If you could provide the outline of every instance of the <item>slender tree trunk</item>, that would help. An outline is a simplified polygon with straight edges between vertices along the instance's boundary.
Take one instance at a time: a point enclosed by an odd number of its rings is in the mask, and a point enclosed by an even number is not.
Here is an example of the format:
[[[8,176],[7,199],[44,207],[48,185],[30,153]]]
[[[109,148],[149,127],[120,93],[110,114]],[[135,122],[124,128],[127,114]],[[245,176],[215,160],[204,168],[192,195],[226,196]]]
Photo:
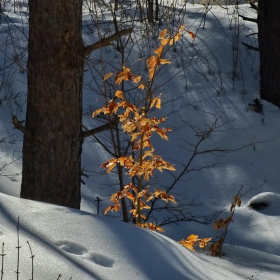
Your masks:
[[[154,11],[153,3],[154,5],[153,1],[155,0],[147,0],[148,16],[148,21],[149,23],[153,23],[154,21],[153,13]]]
[[[28,88],[27,111],[25,128],[28,133],[24,134],[23,155],[23,164],[21,197],[76,208],[80,208],[80,184],[82,129],[82,101],[83,53],[84,49],[81,36],[82,16],[82,0],[29,0],[29,48],[28,71]]]
[[[280,0],[259,0],[258,3],[259,10],[258,15],[258,32],[260,59],[260,90],[261,98],[266,100],[280,107],[280,38]]]

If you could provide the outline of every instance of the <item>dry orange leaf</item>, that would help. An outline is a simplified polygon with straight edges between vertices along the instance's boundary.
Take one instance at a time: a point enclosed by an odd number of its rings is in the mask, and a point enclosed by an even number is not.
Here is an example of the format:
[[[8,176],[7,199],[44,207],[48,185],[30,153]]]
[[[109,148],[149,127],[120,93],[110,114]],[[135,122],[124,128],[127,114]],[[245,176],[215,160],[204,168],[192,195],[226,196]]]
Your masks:
[[[144,89],[145,87],[145,85],[143,84],[141,84],[137,87],[140,89]]]
[[[120,204],[116,204],[118,205],[112,205],[106,208],[104,212],[104,214],[108,214],[107,213],[109,210],[114,211],[119,211],[120,207]]]
[[[164,46],[168,44],[170,39],[168,38],[164,38],[162,39],[161,40],[161,45]]]
[[[136,76],[133,78],[133,82],[136,83],[140,82],[140,81],[142,77],[140,76]]]
[[[171,61],[168,59],[160,59],[160,64],[171,64]]]
[[[160,39],[164,38],[167,32],[167,29],[165,29],[161,31],[159,37]]]
[[[103,80],[105,81],[110,78],[113,74],[114,73],[108,73],[104,76]]]
[[[153,52],[156,53],[158,57],[160,57],[163,51],[164,47],[163,45],[160,46]]]
[[[123,100],[124,98],[124,96],[123,91],[119,90],[118,89],[115,93],[115,96]]]
[[[176,36],[174,38],[175,43],[176,42],[181,38],[181,34],[178,32]]]
[[[97,115],[103,111],[103,108],[97,110],[92,114],[92,118],[93,118]]]

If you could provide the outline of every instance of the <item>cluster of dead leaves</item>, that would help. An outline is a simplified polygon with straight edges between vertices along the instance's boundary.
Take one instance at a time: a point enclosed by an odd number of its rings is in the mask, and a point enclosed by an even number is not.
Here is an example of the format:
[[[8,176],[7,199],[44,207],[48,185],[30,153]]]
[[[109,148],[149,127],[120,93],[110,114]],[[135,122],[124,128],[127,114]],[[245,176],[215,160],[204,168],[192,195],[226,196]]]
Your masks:
[[[131,137],[133,156],[124,156],[111,159],[101,165],[101,168],[105,168],[108,173],[112,171],[117,164],[123,167],[127,170],[127,175],[131,178],[136,176],[147,181],[153,176],[155,170],[163,171],[164,170],[175,170],[174,166],[163,160],[161,156],[154,154],[154,149],[151,143],[150,139],[155,132],[163,139],[168,140],[167,133],[171,131],[171,128],[160,127],[161,124],[166,121],[166,118],[149,117],[147,111],[153,108],[161,109],[161,100],[160,96],[147,98],[148,106],[147,104],[143,107],[138,107],[126,100],[124,92],[120,90],[116,90],[114,98],[110,100],[107,104],[93,113],[92,118],[102,113],[112,115],[116,115],[122,127],[123,132],[127,133]],[[135,219],[139,217],[146,219],[142,212],[143,209],[150,209],[148,202],[153,199],[160,199],[167,203],[171,202],[176,203],[175,198],[171,195],[162,190],[157,189],[153,192],[149,191],[148,186],[143,190],[141,185],[137,187],[129,182],[123,189],[113,194],[110,199],[114,203],[105,209],[105,214],[109,211],[117,211],[121,209],[120,199],[125,198],[130,199],[132,206],[130,212]],[[115,76],[115,82],[118,86],[124,81],[130,81],[138,85],[138,88],[144,89],[154,77],[156,71],[161,64],[171,64],[170,60],[162,58],[163,51],[166,45],[172,45],[182,37],[180,32],[184,30],[184,26],[180,26],[180,31],[174,36],[167,35],[167,29],[163,30],[160,34],[159,38],[162,44],[154,51],[155,55],[150,57],[147,61],[147,65],[149,73],[148,81],[146,84],[142,81],[142,77],[133,74],[130,68],[123,66],[121,71],[117,72]],[[137,226],[150,229],[154,231],[163,231],[163,229],[155,224],[151,223],[140,223],[138,218]],[[113,73],[109,73],[104,76],[104,81],[113,76]],[[194,34],[188,31],[189,34]]]
[[[203,249],[204,251],[207,246],[209,242],[213,238],[199,238],[198,235],[192,234],[185,240],[183,239],[177,243],[179,243],[188,249],[193,251],[195,250],[194,247],[198,245],[199,245],[199,247]]]
[[[218,231],[223,229],[225,230],[218,239],[215,243],[211,244],[210,249],[212,257],[213,256],[221,256],[221,251],[224,239],[227,231],[226,231],[230,223],[233,222],[233,217],[236,206],[240,207],[241,205],[241,200],[239,195],[237,195],[233,197],[233,200],[231,204],[230,211],[231,212],[229,216],[225,219],[220,218],[219,220],[215,220],[212,226],[213,226],[214,229]]]
[[[141,223],[137,224],[137,226],[148,229],[154,231],[164,232],[163,228],[154,223]]]
[[[143,219],[146,219],[146,216],[142,214],[142,210],[152,208],[146,203],[155,198],[160,199],[168,203],[170,201],[176,203],[175,197],[171,195],[162,190],[157,189],[153,192],[149,192],[148,186],[143,190],[139,192],[137,187],[133,183],[128,183],[124,188],[124,189],[117,192],[112,195],[110,199],[115,205],[111,205],[105,209],[105,215],[109,211],[118,211],[120,208],[120,200],[124,197],[128,198],[132,203],[133,207],[130,211],[135,219],[140,215]],[[160,227],[155,224],[149,223],[142,224],[138,223],[139,226],[147,228],[154,230],[162,231]],[[140,214],[137,211],[137,207],[139,203]]]

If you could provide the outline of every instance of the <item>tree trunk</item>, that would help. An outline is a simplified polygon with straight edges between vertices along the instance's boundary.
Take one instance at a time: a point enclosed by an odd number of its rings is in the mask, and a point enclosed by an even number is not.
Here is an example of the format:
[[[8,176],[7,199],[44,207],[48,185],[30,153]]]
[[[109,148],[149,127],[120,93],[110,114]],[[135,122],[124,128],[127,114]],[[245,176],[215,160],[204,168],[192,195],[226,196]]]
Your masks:
[[[50,0],[46,1],[38,0],[29,0],[29,48],[28,71],[28,87],[27,110],[25,127],[28,132],[24,134],[23,153],[23,163],[21,197],[76,208],[80,208],[80,184],[82,129],[82,89],[84,49],[81,36],[82,18],[82,0]]]
[[[155,0],[147,0],[148,16],[148,21],[149,23],[153,23],[154,22],[153,11],[154,13],[153,1]]]
[[[259,12],[258,13],[258,38],[259,42],[260,62],[260,90],[261,98],[266,100],[280,107],[280,53],[279,49],[280,45],[280,0],[259,0],[258,3]]]

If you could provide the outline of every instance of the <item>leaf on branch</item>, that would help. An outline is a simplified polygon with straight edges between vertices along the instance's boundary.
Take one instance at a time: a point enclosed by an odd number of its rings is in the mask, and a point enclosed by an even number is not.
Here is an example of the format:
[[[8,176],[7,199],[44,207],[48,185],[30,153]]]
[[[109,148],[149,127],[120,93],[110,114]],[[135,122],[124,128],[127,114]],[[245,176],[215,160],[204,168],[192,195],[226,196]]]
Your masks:
[[[203,249],[203,252],[207,246],[210,240],[211,242],[212,238],[211,236],[210,238],[198,239],[199,245],[199,247]]]
[[[167,29],[165,29],[161,31],[159,36],[159,40],[160,39],[164,38],[167,32]]]
[[[115,82],[118,86],[124,79],[124,81],[133,80],[131,79],[135,76],[130,72],[130,69],[124,66],[123,67],[123,71],[120,71],[116,73]]]
[[[147,61],[147,67],[151,69],[151,68],[155,68],[159,63],[160,59],[159,58],[155,56],[151,56]]]
[[[116,94],[114,95],[122,100],[124,99],[124,96],[123,91],[119,90],[118,90],[114,93]]]
[[[104,108],[103,111],[104,114],[110,114],[110,115],[114,113],[115,115],[118,109],[118,105],[113,98],[111,101],[110,99],[109,105],[102,107]]]
[[[134,84],[135,83],[139,83],[140,82],[142,77],[140,76],[135,76],[133,79]]]
[[[151,103],[151,107],[150,105],[151,109],[155,104],[156,108],[161,109],[161,99],[158,97],[157,97],[153,99]]]
[[[182,32],[185,28],[182,24],[179,29],[180,29]]]
[[[114,159],[111,159],[107,162],[103,163],[101,166],[101,168],[105,168],[107,169],[107,173],[110,173],[111,171],[115,166],[118,160],[119,159],[112,158]]]
[[[198,240],[198,235],[195,235],[193,234],[189,236],[186,240],[182,239],[182,240],[177,243],[179,243],[185,247],[190,250],[195,251],[194,247],[196,244],[197,238]]]
[[[102,109],[99,109],[94,112],[93,111],[92,118],[93,118],[104,110],[104,108],[100,108]]]
[[[241,199],[238,199],[237,204],[240,208],[241,205]]]
[[[111,211],[119,211],[120,209],[120,204],[116,204],[118,205],[112,205],[106,208],[104,212],[104,214],[108,214],[106,213],[110,210]]]
[[[195,40],[195,34],[192,32],[187,30],[187,32],[193,40],[194,38]]]
[[[161,39],[161,45],[164,46],[165,46],[169,43],[170,39],[168,38],[165,38]]]
[[[159,226],[155,225],[157,224],[150,223],[146,223],[144,224],[137,224],[137,226],[148,229],[154,231],[164,232],[163,228]]]
[[[162,138],[166,140],[168,140],[168,137],[165,130],[163,129],[158,129],[160,128],[156,129],[156,131],[160,136]]]
[[[160,64],[171,64],[171,61],[168,59],[160,59]]]
[[[127,198],[133,201],[134,201],[135,198],[132,193],[128,192],[127,191],[126,196]]]
[[[169,43],[170,46],[172,46],[175,42],[174,38],[170,38]]]
[[[181,33],[178,32],[174,38],[174,41],[177,42],[181,37]]]
[[[155,74],[156,68],[149,68],[149,80],[150,82],[153,78]]]
[[[158,47],[154,52],[158,57],[160,57],[163,51],[164,47],[163,45],[162,45]]]
[[[144,89],[145,87],[145,85],[143,84],[141,84],[137,87],[140,89]]]
[[[113,74],[114,73],[108,73],[104,76],[103,81],[105,81],[110,78]]]

